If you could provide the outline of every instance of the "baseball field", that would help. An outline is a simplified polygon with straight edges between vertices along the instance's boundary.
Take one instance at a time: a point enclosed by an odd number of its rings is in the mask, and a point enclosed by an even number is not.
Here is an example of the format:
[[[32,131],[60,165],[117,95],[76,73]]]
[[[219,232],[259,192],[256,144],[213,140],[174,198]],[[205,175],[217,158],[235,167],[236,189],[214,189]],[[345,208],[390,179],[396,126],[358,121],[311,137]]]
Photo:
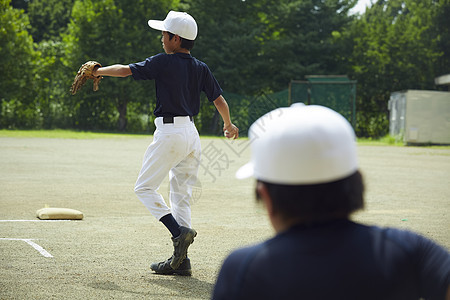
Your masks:
[[[188,251],[194,272],[192,277],[154,275],[149,268],[150,263],[163,260],[170,256],[173,249],[168,231],[154,219],[135,195],[133,190],[145,150],[153,137],[149,136],[94,135],[78,134],[67,137],[52,134],[48,137],[12,136],[0,131],[0,299],[209,299],[221,263],[228,253],[235,248],[264,240],[274,234],[262,208],[256,203],[253,195],[254,183],[252,179],[239,181],[234,178],[235,171],[250,158],[249,140],[228,141],[222,138],[202,138],[203,155],[197,184],[194,188],[193,207],[193,226],[199,234]],[[450,147],[405,147],[360,143],[358,147],[360,166],[366,182],[366,209],[354,215],[354,219],[363,223],[404,228],[419,232],[450,249]],[[84,219],[80,221],[44,221],[36,218],[36,210],[47,206],[77,209],[84,213]],[[166,179],[159,191],[167,198],[168,182]]]

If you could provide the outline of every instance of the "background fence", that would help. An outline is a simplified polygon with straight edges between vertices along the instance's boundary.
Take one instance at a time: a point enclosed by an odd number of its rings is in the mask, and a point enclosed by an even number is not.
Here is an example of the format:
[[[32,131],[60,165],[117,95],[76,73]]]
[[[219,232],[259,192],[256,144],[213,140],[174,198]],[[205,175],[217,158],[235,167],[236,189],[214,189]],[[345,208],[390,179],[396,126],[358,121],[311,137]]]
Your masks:
[[[349,80],[346,76],[306,76],[307,81],[292,80],[288,89],[274,93],[260,93],[258,96],[250,97],[225,92],[224,96],[229,104],[233,122],[240,128],[241,135],[246,135],[251,124],[264,114],[279,107],[285,107],[289,106],[293,103],[302,102],[308,105],[322,105],[330,108],[340,113],[355,127],[356,121],[356,81]]]

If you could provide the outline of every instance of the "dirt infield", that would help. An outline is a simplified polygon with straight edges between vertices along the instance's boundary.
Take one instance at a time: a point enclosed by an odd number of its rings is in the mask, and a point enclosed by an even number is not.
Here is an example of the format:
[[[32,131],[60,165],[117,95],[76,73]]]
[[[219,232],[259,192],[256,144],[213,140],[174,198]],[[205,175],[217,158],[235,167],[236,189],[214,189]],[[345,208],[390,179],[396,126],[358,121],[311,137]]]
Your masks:
[[[274,234],[262,208],[255,204],[253,196],[254,183],[251,179],[240,181],[234,179],[234,171],[249,159],[248,141],[244,139],[234,142],[217,139],[202,138],[203,155],[198,184],[194,189],[193,225],[199,233],[189,252],[193,267],[193,277],[158,276],[151,273],[149,263],[169,258],[173,249],[168,231],[150,215],[134,194],[133,189],[145,149],[152,138],[75,139],[14,138],[4,137],[0,139],[0,299],[209,299],[222,260],[233,248],[261,241]],[[361,167],[367,186],[366,209],[353,218],[363,223],[405,228],[419,232],[450,248],[450,148],[366,146],[360,145],[358,149]],[[47,205],[53,207],[65,207],[83,211],[85,218],[81,221],[38,221],[34,212]],[[167,181],[161,186],[161,193],[167,197]]]

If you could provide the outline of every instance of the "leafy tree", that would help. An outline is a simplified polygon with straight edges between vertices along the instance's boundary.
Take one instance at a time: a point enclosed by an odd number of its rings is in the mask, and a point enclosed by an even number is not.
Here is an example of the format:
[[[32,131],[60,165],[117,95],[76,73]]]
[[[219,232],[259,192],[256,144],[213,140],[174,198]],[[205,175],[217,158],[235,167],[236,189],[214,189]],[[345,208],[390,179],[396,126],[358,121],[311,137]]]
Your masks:
[[[258,80],[254,77],[256,67],[260,62],[257,58],[257,52],[260,47],[261,41],[261,33],[263,29],[263,24],[258,24],[259,18],[256,10],[251,11],[259,1],[223,0],[196,0],[191,2],[190,12],[196,20],[199,26],[199,32],[193,52],[192,50],[193,55],[207,63],[220,83],[223,89],[231,92],[250,93],[257,91],[259,87],[257,83]]]
[[[73,71],[64,66],[61,60],[64,55],[64,45],[60,40],[56,39],[48,41],[44,40],[35,45],[40,54],[39,59],[35,62],[36,66],[35,77],[37,90],[35,96],[35,104],[39,111],[41,122],[41,126],[46,129],[59,128],[73,128],[69,116],[73,113],[67,104],[68,92],[69,89],[65,79],[70,80],[69,75]]]
[[[55,41],[60,39],[60,35],[67,27],[69,21],[74,0],[32,0],[28,6],[28,14],[31,26],[31,33],[35,42],[38,43],[44,40],[51,40]]]
[[[136,82],[131,79],[104,78],[100,84],[100,90],[95,93],[91,90],[91,82],[75,96],[70,95],[69,88],[80,65],[88,60],[96,60],[105,65],[136,62],[162,51],[159,33],[147,27],[148,18],[163,19],[169,10],[182,10],[191,13],[199,24],[199,34],[192,54],[208,64],[229,98],[232,114],[245,123],[249,108],[257,95],[286,89],[290,79],[300,79],[309,74],[347,74],[358,81],[356,131],[359,136],[379,136],[387,133],[388,123],[387,103],[391,92],[406,89],[434,89],[434,77],[448,73],[450,62],[450,17],[450,0],[379,0],[361,16],[349,16],[348,12],[357,0],[183,0],[128,1],[124,0],[32,0],[0,0],[0,66],[4,71],[0,76],[0,127],[52,128],[56,127],[85,129],[142,131],[151,128],[145,122],[145,114],[151,114],[155,104],[154,82]],[[202,133],[220,132],[219,117],[214,107],[204,99],[196,123]]]
[[[334,32],[344,30],[353,18],[348,16],[348,12],[354,5],[355,1],[336,1],[302,0],[291,1],[286,0],[277,2],[269,1],[263,7],[267,16],[266,24],[273,28],[270,33],[270,37],[262,48],[264,61],[268,63],[263,67],[271,76],[271,82],[270,87],[276,91],[286,87],[291,79],[303,79],[305,75],[337,74],[340,70],[335,58],[340,49],[333,37]]]
[[[278,1],[268,0],[254,1],[230,0],[193,0],[191,4],[191,9],[201,26],[199,31],[198,48],[196,53],[210,65],[224,88],[231,92],[249,94],[257,94],[262,91],[276,91],[287,88],[290,79],[301,79],[308,74],[323,74],[336,72],[338,66],[334,58],[334,54],[338,49],[334,41],[332,33],[337,30],[342,30],[348,25],[352,18],[348,16],[348,10],[354,6],[355,0],[340,1],[300,0],[282,0]]]
[[[436,75],[438,76],[450,73],[450,16],[450,0],[439,0],[434,7],[435,9],[435,16],[433,19],[434,26],[433,24],[434,34],[436,35],[438,50],[442,55],[439,57],[436,71]]]
[[[17,9],[21,9],[27,12],[28,6],[31,0],[11,0],[10,2],[12,7],[16,8]]]
[[[86,1],[75,1],[67,34],[62,35],[64,42],[67,46],[63,64],[75,71],[80,65],[88,60],[96,60],[105,65],[118,63],[125,64],[143,60],[147,57],[161,52],[160,34],[151,30],[147,25],[147,20],[151,17],[164,17],[170,8],[176,7],[177,2],[159,0],[150,2],[138,1],[132,4],[125,0],[116,0],[94,1],[88,0]],[[94,93],[86,88],[68,100],[74,110],[74,126],[81,128],[114,129],[113,121],[117,122],[119,130],[125,130],[128,122],[129,110],[129,104],[138,111],[149,113],[149,102],[154,102],[153,84],[137,83],[130,78],[109,78],[101,80],[99,92]]]
[[[300,79],[309,74],[326,74],[338,72],[338,64],[334,57],[336,51],[340,50],[339,45],[335,43],[332,33],[336,30],[343,30],[353,17],[348,17],[348,10],[355,5],[355,1],[285,0],[276,1],[270,0],[251,1],[233,0],[192,0],[190,4],[190,11],[199,23],[199,34],[193,54],[208,64],[226,92],[253,96],[287,89],[290,79]],[[241,103],[234,100],[231,109],[242,113],[242,109],[235,106],[235,104],[248,105],[248,97],[243,96]]]
[[[354,22],[349,30],[345,33],[347,40],[342,43],[353,46],[349,51],[348,65],[352,67],[348,72],[358,81],[357,114],[357,133],[361,136],[381,136],[387,134],[388,128],[388,109],[387,104],[391,92],[407,89],[432,89],[434,85],[433,81],[436,74],[436,66],[441,54],[438,47],[438,37],[433,29],[433,21],[436,11],[437,3],[432,0],[417,1],[413,0],[393,0],[387,1],[379,0],[360,18]]]
[[[263,25],[257,23],[258,17],[255,11],[252,15],[251,10],[259,1],[223,0],[194,0],[189,2],[190,6],[188,11],[197,21],[199,30],[195,45],[192,51],[192,55],[208,64],[215,77],[216,77],[225,93],[234,92],[242,94],[253,94],[259,89],[258,78],[254,77],[256,66],[262,62],[255,60],[256,52],[260,46],[260,36]],[[200,112],[195,124],[200,126],[200,133],[221,133],[220,122],[220,116],[213,106],[203,100],[201,104]],[[243,105],[237,101],[229,102],[233,99],[228,98],[233,119],[237,117],[236,112],[237,105]]]
[[[9,103],[8,110],[24,116],[20,126],[27,123],[36,128],[52,128],[57,127],[64,128],[71,127],[66,116],[70,114],[64,102],[64,97],[68,90],[63,80],[68,78],[68,72],[61,63],[61,58],[64,50],[62,46],[60,34],[66,29],[73,2],[73,0],[49,0],[44,1],[38,0],[28,1],[12,0],[11,6],[23,8],[27,13],[27,23],[26,30],[34,36],[34,46],[31,39],[28,44],[29,50],[34,53],[28,59],[20,59],[20,62],[29,61],[29,66],[20,70],[22,77],[32,78],[26,89],[15,89],[21,97],[28,100],[19,102],[15,101]],[[12,80],[16,83],[26,83],[25,79],[13,77]],[[20,118],[14,117],[12,123],[18,124]],[[19,66],[15,60],[10,61]],[[26,101],[28,107],[23,107]]]
[[[23,10],[16,9],[10,6],[10,0],[0,0],[0,67],[1,71],[0,76],[0,127],[28,127],[32,126],[35,119],[34,98],[35,85],[34,74],[34,62],[38,57],[39,54],[33,49],[33,41],[28,32],[29,26],[29,22],[27,17]]]

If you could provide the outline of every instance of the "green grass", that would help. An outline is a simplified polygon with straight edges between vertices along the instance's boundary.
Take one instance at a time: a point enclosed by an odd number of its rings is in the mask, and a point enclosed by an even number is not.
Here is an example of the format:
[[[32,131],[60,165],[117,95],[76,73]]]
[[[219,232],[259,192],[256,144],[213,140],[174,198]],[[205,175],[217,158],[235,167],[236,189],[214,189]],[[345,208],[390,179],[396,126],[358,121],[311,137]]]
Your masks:
[[[359,145],[365,145],[386,146],[405,146],[405,145],[402,140],[396,137],[388,135],[385,136],[378,139],[364,138],[358,138],[357,141]],[[409,145],[412,147],[418,147],[435,148],[450,149],[450,145],[442,145],[422,144],[418,144],[416,145]]]
[[[152,135],[150,133],[146,134],[141,133],[141,134],[122,133],[94,132],[87,131],[65,130],[58,129],[52,130],[10,130],[2,129],[0,132],[0,138],[4,137],[27,138],[44,138],[67,139],[98,139],[121,138],[146,138]],[[208,136],[202,135],[202,137],[215,138],[221,138],[221,136]]]
[[[6,137],[29,138],[48,138],[71,139],[90,139],[125,138],[131,138],[148,137],[150,134],[131,134],[113,133],[91,132],[85,131],[63,130],[57,129],[55,130],[0,130],[0,137]]]
[[[122,138],[145,138],[150,136],[150,134],[141,134],[119,133],[93,132],[86,131],[64,130],[59,129],[53,130],[8,130],[4,129],[0,131],[0,138],[5,137],[28,138],[48,138],[71,139],[99,139]],[[403,142],[394,137],[388,135],[379,139],[363,138],[357,138],[358,145],[390,146],[404,146]],[[450,146],[430,145],[423,145],[423,147],[433,147],[446,148],[450,149]],[[220,136],[209,136],[201,135],[202,137],[215,138],[223,138]]]
[[[386,136],[378,139],[366,138],[357,138],[358,144],[365,145],[383,145],[400,146],[404,146],[403,142],[397,138],[389,135]]]

